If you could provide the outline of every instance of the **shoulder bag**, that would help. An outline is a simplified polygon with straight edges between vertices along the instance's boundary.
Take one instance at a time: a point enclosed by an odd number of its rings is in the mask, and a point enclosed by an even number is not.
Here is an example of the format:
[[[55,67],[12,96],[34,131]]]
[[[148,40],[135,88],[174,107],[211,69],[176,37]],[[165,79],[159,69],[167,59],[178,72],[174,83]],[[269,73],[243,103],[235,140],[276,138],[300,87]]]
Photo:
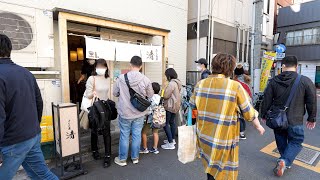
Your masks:
[[[287,112],[291,102],[297,90],[301,77],[302,76],[298,74],[297,78],[296,78],[294,83],[292,87],[288,98],[285,105],[282,109],[274,106],[270,107],[272,108],[267,112],[266,119],[267,120],[266,124],[269,128],[274,129],[281,129],[283,130],[287,129],[289,125],[287,117]]]
[[[135,107],[138,111],[143,112],[144,112],[151,104],[146,98],[142,96],[138,93],[132,89],[129,83],[128,76],[126,73],[124,76],[125,77],[125,81],[129,89],[130,95],[130,101],[134,108]]]

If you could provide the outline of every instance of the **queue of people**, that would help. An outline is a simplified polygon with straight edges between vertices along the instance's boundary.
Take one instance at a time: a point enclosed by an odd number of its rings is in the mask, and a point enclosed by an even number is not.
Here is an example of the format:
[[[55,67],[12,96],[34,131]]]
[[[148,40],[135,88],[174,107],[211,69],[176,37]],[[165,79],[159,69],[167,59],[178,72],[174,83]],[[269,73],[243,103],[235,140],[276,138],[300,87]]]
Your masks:
[[[140,154],[152,153],[159,154],[158,146],[159,142],[158,128],[152,125],[155,113],[165,113],[165,121],[162,125],[167,137],[161,148],[167,150],[174,150],[176,146],[176,125],[175,118],[180,109],[182,84],[174,68],[168,68],[164,74],[168,82],[161,87],[158,82],[153,82],[140,72],[143,64],[140,56],[134,56],[130,61],[130,71],[118,77],[113,87],[113,95],[119,99],[116,110],[110,101],[110,84],[109,69],[106,61],[102,59],[87,61],[90,66],[82,71],[88,78],[86,85],[85,97],[93,100],[97,98],[99,103],[93,103],[91,108],[103,108],[97,112],[92,109],[88,115],[89,126],[91,130],[91,146],[93,158],[97,160],[101,158],[98,148],[98,135],[103,135],[105,151],[103,167],[108,168],[111,164],[111,144],[110,121],[118,115],[120,135],[118,156],[113,160],[118,166],[126,166],[128,158],[130,158],[133,164],[138,164]],[[239,139],[245,139],[245,121],[251,122],[259,134],[263,135],[265,131],[259,120],[259,114],[252,104],[252,95],[250,85],[250,78],[246,76],[242,66],[237,66],[235,57],[229,54],[219,53],[211,61],[211,72],[207,68],[209,63],[204,59],[198,59],[198,69],[202,72],[201,79],[195,87],[190,102],[192,107],[197,111],[196,124],[199,154],[201,158],[208,180],[217,179],[237,179],[239,163]],[[3,163],[0,167],[0,179],[12,179],[21,164],[31,179],[46,179],[53,180],[58,179],[46,166],[40,146],[40,126],[43,104],[39,88],[33,75],[27,70],[13,63],[10,58],[12,47],[11,42],[7,36],[0,34],[0,150],[3,156]],[[282,60],[283,73],[271,80],[266,89],[260,115],[271,129],[270,122],[275,120],[269,115],[283,109],[287,119],[280,117],[281,123],[275,122],[271,123],[279,125],[281,129],[274,128],[275,139],[281,156],[277,161],[274,171],[275,175],[282,176],[287,169],[291,167],[293,161],[301,150],[304,138],[303,119],[305,112],[305,106],[308,113],[307,128],[314,129],[316,124],[316,115],[317,107],[315,86],[309,78],[296,74],[297,57],[289,56]],[[147,148],[147,135],[151,130],[153,134],[153,147]],[[82,76],[79,81],[85,80]],[[129,148],[132,152],[129,157]],[[88,73],[92,68],[92,74]]]

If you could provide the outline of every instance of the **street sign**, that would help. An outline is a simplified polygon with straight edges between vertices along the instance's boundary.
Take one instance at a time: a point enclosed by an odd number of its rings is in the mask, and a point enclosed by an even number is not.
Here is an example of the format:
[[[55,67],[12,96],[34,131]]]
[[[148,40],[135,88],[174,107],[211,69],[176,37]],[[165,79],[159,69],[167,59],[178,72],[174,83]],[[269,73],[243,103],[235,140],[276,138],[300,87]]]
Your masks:
[[[275,50],[277,53],[284,53],[286,50],[286,46],[282,44],[278,44],[280,45],[276,45]]]
[[[276,58],[277,60],[281,60],[285,57],[285,53],[277,53]]]

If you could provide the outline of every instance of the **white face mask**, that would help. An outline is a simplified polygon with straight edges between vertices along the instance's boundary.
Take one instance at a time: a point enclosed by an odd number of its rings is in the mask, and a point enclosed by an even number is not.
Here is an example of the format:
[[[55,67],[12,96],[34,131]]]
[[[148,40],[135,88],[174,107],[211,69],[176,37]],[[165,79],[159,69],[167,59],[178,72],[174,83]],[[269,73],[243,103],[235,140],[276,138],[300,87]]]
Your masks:
[[[96,71],[97,75],[101,76],[104,75],[105,75],[106,69],[102,68],[97,68]]]
[[[90,65],[94,65],[95,64],[95,60],[88,60],[88,62]]]
[[[197,68],[198,71],[201,71],[202,69],[202,67],[198,65]]]

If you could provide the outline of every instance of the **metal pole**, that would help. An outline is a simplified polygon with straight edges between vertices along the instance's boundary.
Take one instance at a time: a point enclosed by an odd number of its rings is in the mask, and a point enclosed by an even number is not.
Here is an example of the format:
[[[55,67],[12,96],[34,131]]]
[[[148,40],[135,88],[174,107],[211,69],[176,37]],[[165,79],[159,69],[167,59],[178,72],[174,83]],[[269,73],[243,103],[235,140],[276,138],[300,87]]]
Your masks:
[[[200,24],[201,8],[201,0],[198,0],[198,10],[197,25],[197,61],[199,58],[199,53],[200,51],[199,52],[200,48],[199,50],[200,44]]]
[[[211,4],[212,0],[209,0],[209,6],[208,17],[209,23],[208,27],[208,31],[207,38],[208,36],[207,41],[207,59],[209,63],[210,60],[210,51],[211,35],[211,22],[212,24],[211,18],[212,20],[211,11]]]
[[[212,21],[211,24],[211,30],[210,35],[211,33],[210,37],[211,35],[210,52],[209,67],[210,70],[211,68],[211,61],[213,57],[213,48],[214,32],[214,25],[213,12],[214,4],[215,0],[213,3],[213,0],[212,0],[211,7],[211,13],[210,11],[211,21]]]
[[[241,63],[244,63],[245,61],[245,41],[246,43],[245,34],[246,34],[245,27],[243,27],[243,28],[242,32],[243,30],[242,35],[242,54]]]

